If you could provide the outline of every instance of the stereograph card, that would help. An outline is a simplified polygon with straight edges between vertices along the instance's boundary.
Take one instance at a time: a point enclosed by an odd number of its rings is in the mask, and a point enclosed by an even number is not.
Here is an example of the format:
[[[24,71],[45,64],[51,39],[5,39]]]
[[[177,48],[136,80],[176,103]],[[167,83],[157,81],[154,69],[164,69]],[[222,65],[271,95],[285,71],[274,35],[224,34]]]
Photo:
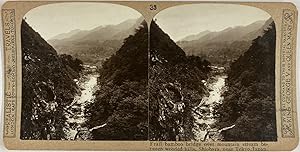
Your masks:
[[[297,9],[292,3],[278,2],[204,2],[172,1],[40,1],[8,1],[2,7],[3,42],[5,91],[4,96],[4,143],[8,149],[46,149],[69,150],[142,150],[165,151],[290,151],[298,145],[298,133],[296,99],[296,61]]]

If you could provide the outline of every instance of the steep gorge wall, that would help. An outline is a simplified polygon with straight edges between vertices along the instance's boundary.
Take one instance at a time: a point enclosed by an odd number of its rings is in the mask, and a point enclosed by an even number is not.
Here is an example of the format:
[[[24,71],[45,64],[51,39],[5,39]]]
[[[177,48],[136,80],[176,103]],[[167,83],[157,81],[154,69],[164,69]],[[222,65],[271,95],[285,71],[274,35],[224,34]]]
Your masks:
[[[74,95],[78,90],[78,85],[72,80],[79,77],[79,73],[81,69],[81,61],[74,59],[70,56],[59,56],[55,50],[36,32],[23,20],[21,27],[22,49],[22,106],[21,139],[64,139],[65,136],[63,130],[65,125],[64,123],[66,119],[64,116],[65,107],[72,102]]]

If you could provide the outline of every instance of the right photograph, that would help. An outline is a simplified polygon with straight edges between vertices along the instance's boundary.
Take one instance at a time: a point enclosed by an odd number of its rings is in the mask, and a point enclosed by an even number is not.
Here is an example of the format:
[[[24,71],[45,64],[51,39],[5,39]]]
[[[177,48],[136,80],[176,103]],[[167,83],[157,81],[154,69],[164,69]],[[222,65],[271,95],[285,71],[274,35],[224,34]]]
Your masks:
[[[150,53],[148,74],[149,80],[149,140],[156,141],[261,141],[277,141],[275,90],[275,57],[276,33],[275,24],[272,18],[267,12],[255,7],[233,4],[187,4],[168,8],[162,11],[155,16],[150,26]]]

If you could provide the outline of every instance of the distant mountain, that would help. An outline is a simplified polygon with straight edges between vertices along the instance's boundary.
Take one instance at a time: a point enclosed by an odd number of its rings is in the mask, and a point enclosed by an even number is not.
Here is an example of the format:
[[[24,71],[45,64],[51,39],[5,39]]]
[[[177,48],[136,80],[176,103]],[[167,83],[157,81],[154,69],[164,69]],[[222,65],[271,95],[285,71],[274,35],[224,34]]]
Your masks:
[[[273,21],[274,20],[270,18],[270,19],[267,20],[263,25],[263,26],[258,29],[253,31],[249,33],[243,37],[241,38],[244,39],[254,39],[258,37],[258,36],[262,36],[264,33],[264,31],[268,30],[268,28],[272,27],[270,26]]]
[[[81,61],[68,55],[58,55],[55,49],[51,46],[36,32],[23,20],[21,26],[22,62],[22,100],[21,139],[31,139],[40,140],[49,139],[54,140],[65,139],[64,129],[66,120],[63,107],[65,107],[72,102],[79,88],[73,80],[78,78],[81,70]]]
[[[197,34],[193,35],[186,36],[186,37],[180,40],[181,41],[190,41],[199,39],[204,36],[212,32],[207,30],[202,32],[201,32]]]
[[[52,40],[59,40],[68,38],[82,31],[83,30],[77,29],[75,30],[73,30],[67,33],[62,33],[51,38],[49,39]]]
[[[248,36],[249,37],[245,37],[250,33],[255,31],[259,31],[264,25],[267,22],[265,21],[257,21],[253,23],[246,26],[242,26],[230,27],[223,30],[222,31],[214,32],[205,31],[198,34],[196,36],[194,35],[187,37],[190,40],[186,40],[184,39],[179,41],[194,41],[194,43],[199,43],[199,42],[203,43],[207,43],[208,41],[221,42],[225,42],[241,40],[251,40],[255,38],[256,38],[257,35],[252,35],[255,36],[251,38]],[[264,33],[259,33],[262,34]]]
[[[251,46],[252,40],[259,36],[263,34],[265,29],[269,26],[270,22],[272,22],[272,19],[265,21],[258,21],[246,26],[230,27],[221,31],[217,32],[210,32],[204,35],[203,36],[202,31],[197,38],[199,39],[191,39],[197,36],[190,36],[188,41],[184,39],[176,43],[189,55],[200,55],[206,58],[214,64],[227,64],[232,61],[238,58],[242,54]]]
[[[91,64],[98,64],[102,62],[107,58],[116,52],[122,45],[124,39],[130,35],[134,34],[136,28],[138,28],[140,24],[143,20],[143,18],[137,19],[130,19],[116,25],[99,26],[91,30],[74,30],[68,33],[61,34],[47,41],[61,54],[69,54],[82,60],[83,62]]]

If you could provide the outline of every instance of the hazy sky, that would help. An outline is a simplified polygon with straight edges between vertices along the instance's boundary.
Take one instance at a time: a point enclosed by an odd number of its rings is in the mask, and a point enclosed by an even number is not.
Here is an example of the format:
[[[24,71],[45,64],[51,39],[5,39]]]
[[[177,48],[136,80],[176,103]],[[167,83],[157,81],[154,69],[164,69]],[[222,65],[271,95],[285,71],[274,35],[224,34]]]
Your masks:
[[[165,10],[159,13],[155,18],[157,19],[157,23],[173,40],[177,41],[187,36],[192,34],[196,34],[206,30],[215,31],[219,31],[231,27],[243,25],[248,25],[256,21],[269,19],[270,15],[264,11],[254,7],[245,6],[241,5],[223,4],[194,4],[192,5],[186,5],[174,7]]]
[[[59,34],[68,32],[75,29],[88,30],[96,27],[102,25],[117,24],[129,19],[139,18],[141,15],[140,13],[128,7],[119,5],[104,3],[63,3],[59,4],[51,4],[38,7],[30,11],[25,15],[27,23],[45,39],[49,39]]]

